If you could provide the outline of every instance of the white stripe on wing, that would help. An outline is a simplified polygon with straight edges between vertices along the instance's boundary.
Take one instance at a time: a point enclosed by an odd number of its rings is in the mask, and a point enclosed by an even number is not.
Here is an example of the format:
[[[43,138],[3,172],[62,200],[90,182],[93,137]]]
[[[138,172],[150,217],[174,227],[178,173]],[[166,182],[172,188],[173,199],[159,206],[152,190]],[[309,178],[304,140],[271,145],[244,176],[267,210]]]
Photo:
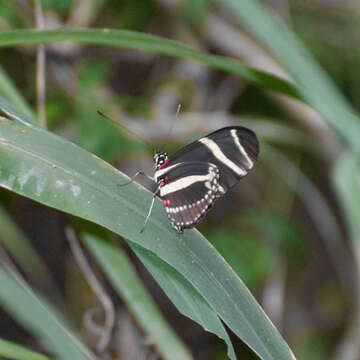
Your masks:
[[[237,135],[236,130],[237,129],[232,129],[231,132],[231,134],[233,138],[235,143],[239,150],[246,160],[250,169],[251,167],[252,169],[253,163],[246,152],[244,148],[241,144]]]
[[[237,174],[241,176],[245,176],[247,173],[247,171],[241,168],[232,161],[227,157],[225,155],[221,150],[219,146],[212,140],[206,137],[203,138],[198,140],[200,142],[206,146],[211,152],[214,156],[216,158],[225,165]]]
[[[154,177],[156,183],[157,181],[161,176],[165,174],[172,169],[179,166],[183,164],[184,163],[179,163],[169,166],[167,166],[163,168],[156,171],[155,170]]]
[[[184,177],[173,182],[171,182],[165,185],[160,188],[160,197],[162,197],[166,195],[186,188],[192,185],[197,182],[204,182],[209,180],[211,181],[213,176],[212,174],[209,174],[205,175],[195,175]]]

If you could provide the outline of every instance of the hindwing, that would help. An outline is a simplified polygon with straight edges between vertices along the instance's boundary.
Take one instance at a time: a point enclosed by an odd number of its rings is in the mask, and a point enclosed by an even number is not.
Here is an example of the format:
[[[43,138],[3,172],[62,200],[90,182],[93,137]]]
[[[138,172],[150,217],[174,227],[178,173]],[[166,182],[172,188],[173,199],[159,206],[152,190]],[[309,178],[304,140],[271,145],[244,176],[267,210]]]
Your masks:
[[[225,191],[220,182],[220,177],[219,170],[214,164],[203,162],[194,161],[190,162],[179,163],[164,169],[156,172],[155,175],[160,186],[160,190],[159,195],[163,202],[168,217],[172,225],[179,233],[185,228],[191,228],[203,217],[213,204],[217,198],[221,196]]]

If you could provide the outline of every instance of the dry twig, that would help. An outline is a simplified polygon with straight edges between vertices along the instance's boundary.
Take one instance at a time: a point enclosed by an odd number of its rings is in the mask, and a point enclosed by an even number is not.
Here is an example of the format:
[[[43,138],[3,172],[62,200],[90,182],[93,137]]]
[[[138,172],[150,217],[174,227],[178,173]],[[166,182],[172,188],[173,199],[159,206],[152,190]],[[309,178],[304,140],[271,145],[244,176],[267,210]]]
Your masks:
[[[105,320],[100,339],[96,347],[99,353],[101,353],[105,350],[109,343],[111,338],[112,330],[114,326],[115,318],[115,313],[114,306],[110,297],[102,286],[99,281],[94,274],[91,268],[81,247],[77,237],[73,229],[68,226],[65,231],[68,240],[70,245],[71,250],[78,265],[86,279],[91,288],[101,303],[103,307],[105,315]]]
[[[45,101],[46,91],[45,80],[46,82],[45,75],[46,58],[45,51],[45,44],[40,44],[37,48],[37,53],[36,76],[37,98],[37,103],[38,119],[40,124],[46,129]],[[36,29],[41,30],[45,28],[44,17],[42,10],[41,4],[40,0],[34,0],[35,4],[35,11]]]

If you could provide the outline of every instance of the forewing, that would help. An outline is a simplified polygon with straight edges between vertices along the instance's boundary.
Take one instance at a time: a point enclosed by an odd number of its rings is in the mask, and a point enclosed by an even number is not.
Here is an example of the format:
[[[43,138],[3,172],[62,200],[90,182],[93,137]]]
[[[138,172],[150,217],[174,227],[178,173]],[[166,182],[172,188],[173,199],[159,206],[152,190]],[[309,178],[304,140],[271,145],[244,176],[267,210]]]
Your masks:
[[[226,191],[235,185],[242,177],[246,175],[253,166],[257,159],[259,151],[259,144],[256,136],[254,132],[244,127],[237,126],[233,126],[220,129],[186,146],[170,158],[169,162],[169,166],[177,163],[197,160],[198,161],[215,164],[220,171],[220,182]]]
[[[162,200],[168,217],[173,227],[180,232],[185,228],[190,228],[199,222],[216,200],[224,192],[219,182],[220,173],[217,167],[213,164],[205,162],[199,162],[188,162],[180,163],[176,166],[170,167],[168,171],[163,173],[161,177],[164,181],[164,185],[161,186],[159,195]]]

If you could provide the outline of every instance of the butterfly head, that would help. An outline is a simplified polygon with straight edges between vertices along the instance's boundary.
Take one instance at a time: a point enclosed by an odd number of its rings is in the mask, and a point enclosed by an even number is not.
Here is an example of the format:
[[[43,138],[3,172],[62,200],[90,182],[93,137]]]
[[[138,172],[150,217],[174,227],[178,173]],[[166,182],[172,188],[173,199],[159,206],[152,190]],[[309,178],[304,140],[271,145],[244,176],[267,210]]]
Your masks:
[[[167,153],[160,151],[156,151],[154,155],[154,162],[155,170],[160,169],[168,160],[168,158]]]

